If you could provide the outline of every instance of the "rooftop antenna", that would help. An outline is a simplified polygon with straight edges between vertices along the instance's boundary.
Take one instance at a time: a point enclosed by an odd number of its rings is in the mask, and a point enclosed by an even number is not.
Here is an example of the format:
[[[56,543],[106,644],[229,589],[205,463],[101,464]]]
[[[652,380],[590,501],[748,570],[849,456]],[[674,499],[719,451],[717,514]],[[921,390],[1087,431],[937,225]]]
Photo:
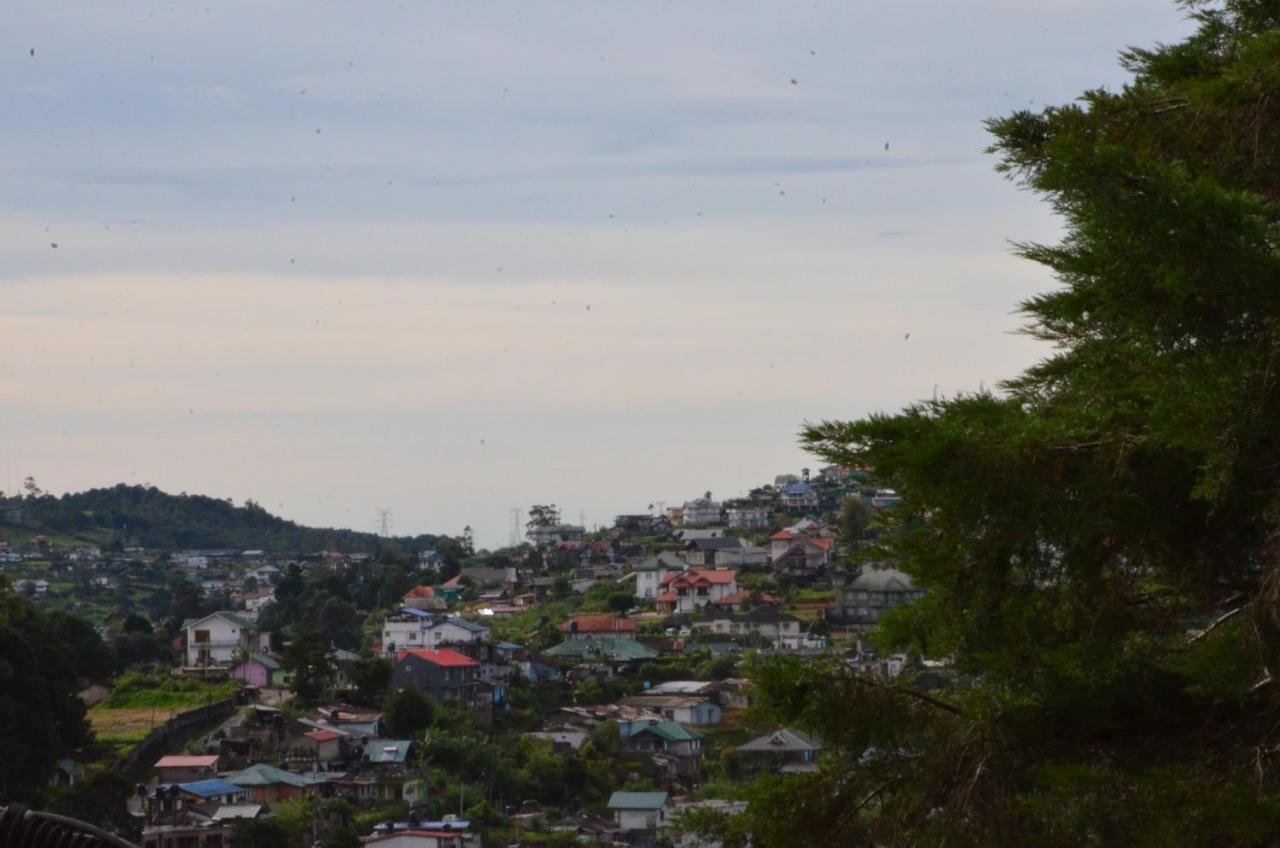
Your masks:
[[[391,530],[393,523],[393,513],[386,509],[379,508],[376,512],[377,516],[377,521],[378,535],[383,538],[389,538],[391,534]]]
[[[510,509],[511,516],[510,521],[509,544],[512,547],[517,547],[521,541],[521,532],[522,510],[518,507],[514,507]]]

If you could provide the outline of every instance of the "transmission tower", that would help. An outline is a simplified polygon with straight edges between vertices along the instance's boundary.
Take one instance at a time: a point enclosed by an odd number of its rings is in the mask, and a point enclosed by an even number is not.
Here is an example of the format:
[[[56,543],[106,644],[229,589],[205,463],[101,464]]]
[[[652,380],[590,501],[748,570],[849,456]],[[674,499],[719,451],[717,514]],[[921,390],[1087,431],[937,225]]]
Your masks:
[[[511,515],[510,520],[509,545],[516,548],[521,542],[522,534],[521,530],[522,516],[522,510],[518,507],[513,507],[510,511]]]
[[[378,535],[383,538],[390,538],[393,522],[393,514],[390,510],[380,508],[376,511],[377,517],[377,521]]]

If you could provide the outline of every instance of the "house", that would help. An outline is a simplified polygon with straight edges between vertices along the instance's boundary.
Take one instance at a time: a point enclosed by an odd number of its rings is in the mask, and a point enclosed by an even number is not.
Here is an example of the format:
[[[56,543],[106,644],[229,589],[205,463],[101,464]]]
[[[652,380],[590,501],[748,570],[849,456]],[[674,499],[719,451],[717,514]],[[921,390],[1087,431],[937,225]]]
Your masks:
[[[654,712],[669,721],[673,721],[690,726],[707,726],[720,724],[723,720],[723,712],[718,705],[705,698],[694,696],[650,695],[646,694],[623,698],[618,701],[618,705]]]
[[[732,528],[753,529],[762,529],[770,526],[771,512],[768,507],[758,506],[740,506],[726,509],[727,525]]]
[[[346,734],[332,729],[314,729],[299,736],[292,742],[291,749],[295,755],[321,762],[335,762],[342,758],[342,741],[346,738]]]
[[[518,584],[518,576],[517,569],[513,566],[500,567],[468,566],[462,568],[459,577],[461,581],[469,581],[478,588],[493,588],[508,589]]]
[[[750,756],[756,763],[757,767],[784,772],[804,772],[817,770],[816,759],[823,747],[820,741],[800,731],[784,728],[753,740],[738,747],[738,753]]]
[[[247,685],[261,688],[271,686],[273,682],[273,675],[282,670],[279,662],[273,658],[264,654],[254,654],[232,668],[229,674],[229,678],[244,680]]]
[[[607,808],[614,814],[616,827],[627,840],[634,842],[655,837],[666,827],[666,816],[668,804],[668,795],[664,792],[619,792],[612,793]]]
[[[894,568],[866,568],[851,580],[844,575],[832,575],[836,593],[836,602],[827,614],[832,620],[848,624],[863,625],[872,625],[886,612],[896,607],[912,603],[923,597],[925,593],[915,586],[910,576]]]
[[[653,599],[662,593],[662,581],[672,573],[683,571],[687,566],[684,560],[671,552],[662,552],[656,556],[643,560],[634,567],[635,583],[634,594],[639,599]]]
[[[740,590],[736,581],[736,573],[729,570],[691,569],[687,571],[668,575],[662,583],[663,593],[656,598],[659,609],[680,613],[690,613],[702,608],[724,597],[737,594]]]
[[[568,639],[583,639],[607,637],[618,638],[634,638],[636,631],[636,619],[611,615],[584,615],[571,618],[560,624],[560,631]]]
[[[443,596],[439,595],[432,586],[421,585],[413,588],[403,596],[402,601],[405,608],[429,611],[441,611],[446,610],[448,605]]]
[[[232,663],[239,654],[251,652],[254,648],[256,624],[233,612],[221,611],[212,613],[200,619],[191,619],[184,622],[182,628],[186,637],[186,665],[191,668],[218,665],[226,666]]]
[[[227,782],[243,788],[248,792],[249,798],[253,803],[267,804],[313,796],[318,793],[321,781],[307,775],[298,774],[263,763],[259,763],[226,777]]]
[[[388,822],[377,826],[372,835],[362,838],[363,844],[379,848],[479,848],[480,842],[478,836],[469,832],[470,823],[455,816],[448,816],[440,821]]]
[[[797,481],[784,486],[779,493],[779,499],[783,507],[789,511],[802,512],[816,509],[819,504],[819,499],[816,491],[806,481]]]
[[[470,645],[488,642],[490,637],[490,629],[486,626],[459,618],[449,618],[435,620],[425,632],[427,646],[432,648],[449,645]]]
[[[444,564],[444,558],[438,551],[432,550],[419,551],[417,559],[419,567],[434,570],[439,570]]]
[[[541,548],[548,547],[559,542],[582,540],[586,532],[585,527],[566,524],[554,524],[556,525],[537,526],[529,528],[526,533],[526,538],[535,546]]]
[[[560,731],[530,732],[522,734],[522,736],[548,742],[552,745],[553,752],[562,755],[575,753],[579,751],[587,738],[587,733],[579,731],[562,730]]]
[[[769,564],[769,549],[759,546],[743,545],[739,547],[719,550],[715,554],[715,567],[737,570],[765,570]]]
[[[765,605],[757,607],[744,614],[714,613],[710,619],[692,622],[692,628],[696,631],[704,630],[719,635],[734,636],[755,647],[765,643],[790,650],[800,650],[803,636],[799,619],[787,613],[782,613],[772,606]]]
[[[625,740],[626,747],[631,750],[649,753],[659,765],[664,766],[668,779],[695,780],[699,775],[702,756],[701,745],[702,736],[677,722],[668,720],[634,725],[630,728]]]
[[[404,802],[412,805],[426,800],[426,786],[421,771],[412,764],[413,744],[411,740],[399,740],[372,738],[365,743],[361,758],[362,766],[353,773],[333,781],[335,794],[360,802],[379,803]]]
[[[400,650],[428,647],[426,632],[433,622],[434,614],[423,609],[406,607],[384,619],[382,630],[382,643],[387,654],[392,656]]]
[[[741,549],[744,545],[744,541],[736,537],[711,538],[692,539],[685,542],[685,558],[688,565],[696,567],[712,567],[717,565],[717,553]]]
[[[186,803],[191,804],[209,802],[215,802],[219,804],[234,804],[244,802],[247,797],[247,789],[223,780],[214,778],[198,781],[175,784],[159,784],[159,788],[173,794],[176,786],[176,795]]]
[[[579,663],[594,663],[617,667],[657,658],[659,653],[632,638],[606,637],[593,638],[586,639],[567,639],[543,652],[543,656],[555,660],[571,661]]]
[[[665,536],[671,531],[671,524],[667,516],[656,516],[647,514],[616,515],[614,525],[615,535],[622,536]]]
[[[161,758],[154,766],[158,782],[168,784],[175,784],[210,779],[215,777],[218,769],[219,757],[215,755],[190,756],[184,755],[169,755]]]
[[[712,500],[709,492],[706,496],[688,501],[683,505],[681,520],[683,524],[694,525],[718,525],[723,523],[723,515],[721,504]]]
[[[401,650],[393,668],[392,689],[415,688],[424,692],[437,702],[456,701],[471,709],[491,711],[493,701],[492,688],[484,685],[479,676],[480,663],[453,650]]]

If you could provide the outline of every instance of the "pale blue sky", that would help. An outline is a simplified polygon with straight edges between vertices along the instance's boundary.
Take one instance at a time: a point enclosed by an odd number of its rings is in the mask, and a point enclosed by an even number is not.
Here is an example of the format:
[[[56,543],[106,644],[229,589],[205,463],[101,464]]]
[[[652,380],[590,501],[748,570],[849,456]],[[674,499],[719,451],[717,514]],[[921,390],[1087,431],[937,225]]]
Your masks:
[[[485,544],[505,542],[510,507],[553,501],[591,523],[710,490],[724,497],[812,462],[795,445],[804,418],[855,416],[1009,376],[1042,352],[1015,335],[1014,304],[1052,281],[1009,254],[1009,239],[1052,239],[1056,227],[1041,203],[993,174],[982,119],[1123,83],[1115,58],[1121,46],[1174,40],[1190,28],[1169,0],[830,3],[40,3],[7,10],[0,42],[0,430],[8,486],[31,473],[53,492],[126,481],[260,502],[296,521],[371,529],[377,506],[394,511],[397,532],[457,532],[469,522]]]

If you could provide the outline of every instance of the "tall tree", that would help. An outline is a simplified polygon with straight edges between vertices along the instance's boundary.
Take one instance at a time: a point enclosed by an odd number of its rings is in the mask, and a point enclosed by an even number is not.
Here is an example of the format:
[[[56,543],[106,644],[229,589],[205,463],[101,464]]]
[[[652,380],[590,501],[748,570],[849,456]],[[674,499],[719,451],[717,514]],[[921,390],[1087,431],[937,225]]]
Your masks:
[[[1190,3],[1198,31],[1184,42],[1122,54],[1133,80],[1120,92],[1089,91],[1076,103],[991,121],[1001,171],[1045,196],[1067,225],[1060,244],[1022,246],[1021,254],[1052,269],[1062,287],[1026,301],[1027,332],[1054,345],[1052,355],[993,392],[918,403],[895,415],[809,425],[803,437],[813,451],[841,465],[869,465],[903,494],[905,503],[888,520],[878,554],[912,574],[929,595],[883,622],[878,637],[888,646],[952,659],[966,683],[942,694],[854,674],[838,664],[780,661],[757,667],[763,709],[826,740],[828,751],[818,774],[769,778],[758,785],[746,817],[720,823],[730,844],[941,845],[1270,845],[1280,840],[1280,680],[1280,135],[1280,6],[1273,0]]]

